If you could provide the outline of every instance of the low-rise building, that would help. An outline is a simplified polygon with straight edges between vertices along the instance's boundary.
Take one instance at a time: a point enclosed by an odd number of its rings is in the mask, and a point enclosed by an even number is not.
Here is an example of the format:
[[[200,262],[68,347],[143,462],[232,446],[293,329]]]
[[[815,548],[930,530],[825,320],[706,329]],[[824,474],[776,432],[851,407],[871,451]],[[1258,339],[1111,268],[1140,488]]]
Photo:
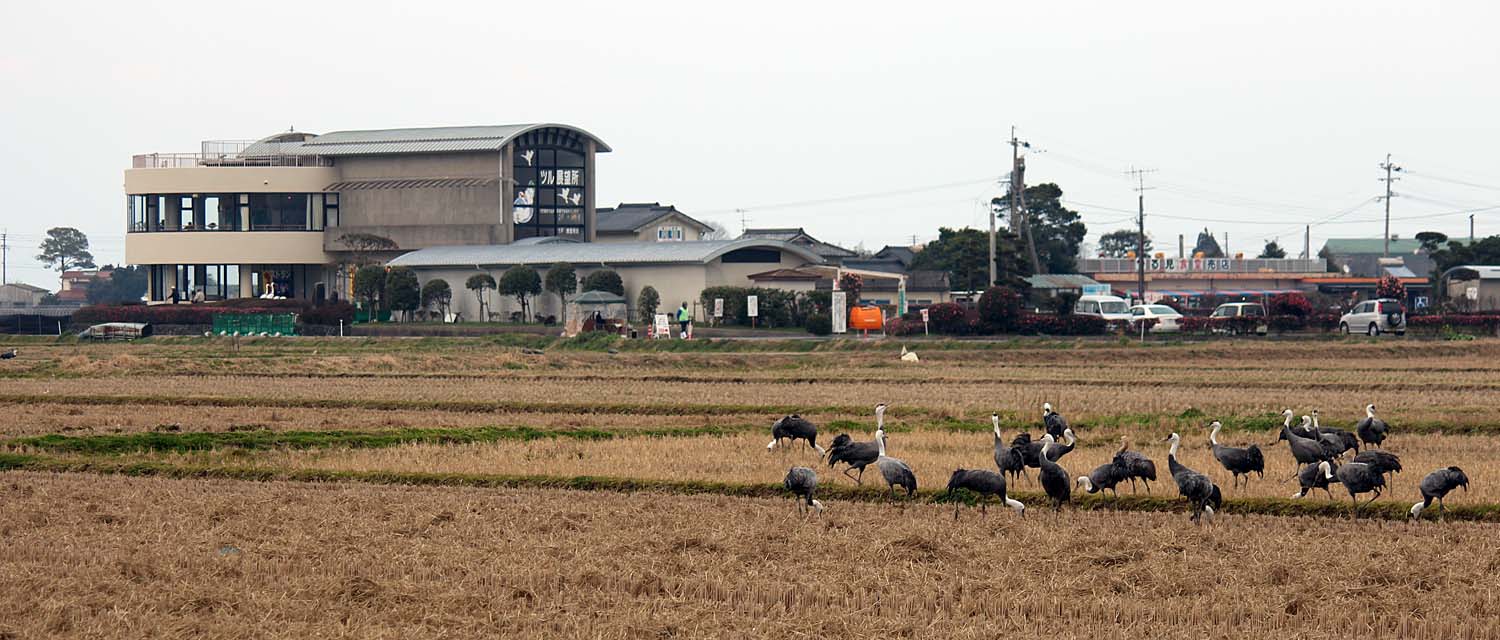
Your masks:
[[[1387,275],[1387,268],[1404,268],[1424,279],[1433,271],[1435,264],[1419,241],[1412,239],[1403,239],[1393,236],[1388,243],[1382,238],[1336,238],[1327,240],[1318,255],[1327,260],[1332,269],[1350,277],[1363,278],[1377,278]]]
[[[97,270],[69,270],[62,273],[61,280],[61,287],[56,296],[59,303],[70,305],[86,305],[89,288],[97,281],[111,279],[113,271],[109,269],[99,269]]]
[[[612,208],[600,208],[597,212],[598,225],[595,242],[679,242],[700,240],[713,229],[707,224],[697,220],[678,210],[673,206],[653,203],[624,203]]]
[[[803,228],[757,228],[747,229],[742,233],[741,238],[780,241],[800,246],[810,250],[818,255],[829,264],[840,265],[845,259],[856,258],[860,255],[851,250],[829,243],[818,240],[806,232]]]
[[[1500,266],[1465,265],[1448,269],[1441,276],[1441,285],[1448,301],[1458,309],[1469,312],[1491,312],[1500,310]]]
[[[0,307],[35,307],[40,305],[44,297],[48,295],[49,290],[24,283],[8,283],[0,286]]]

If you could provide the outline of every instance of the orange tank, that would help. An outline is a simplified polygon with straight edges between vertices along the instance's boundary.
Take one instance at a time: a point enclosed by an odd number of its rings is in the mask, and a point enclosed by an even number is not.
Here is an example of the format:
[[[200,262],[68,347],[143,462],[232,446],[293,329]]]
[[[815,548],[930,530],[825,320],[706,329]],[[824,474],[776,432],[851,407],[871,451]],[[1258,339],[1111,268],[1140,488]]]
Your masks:
[[[865,306],[850,309],[849,327],[854,330],[883,330],[883,312],[879,307]]]

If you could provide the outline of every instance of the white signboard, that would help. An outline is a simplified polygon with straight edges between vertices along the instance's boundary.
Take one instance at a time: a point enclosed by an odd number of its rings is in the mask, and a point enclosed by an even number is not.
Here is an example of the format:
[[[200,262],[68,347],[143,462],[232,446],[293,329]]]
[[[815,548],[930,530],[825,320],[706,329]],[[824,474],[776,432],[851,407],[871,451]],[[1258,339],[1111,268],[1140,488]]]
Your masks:
[[[670,336],[670,319],[668,314],[662,313],[655,314],[654,325],[654,335],[659,337]]]
[[[724,300],[721,298],[714,298],[713,315],[716,318],[722,318],[724,314]]]
[[[1104,284],[1099,284],[1095,285],[1082,285],[1082,295],[1108,295],[1111,293],[1111,289],[1110,285]]]
[[[847,332],[847,325],[848,315],[846,297],[846,292],[842,291],[833,291],[831,295],[831,309],[832,333],[839,334],[843,334]]]
[[[921,318],[924,324],[924,335],[929,334],[929,311],[926,307],[920,310]]]
[[[1465,290],[1465,295],[1467,299],[1472,300],[1479,300],[1479,287],[1467,287]]]
[[[758,317],[758,296],[754,295],[747,296],[747,315],[752,318]]]

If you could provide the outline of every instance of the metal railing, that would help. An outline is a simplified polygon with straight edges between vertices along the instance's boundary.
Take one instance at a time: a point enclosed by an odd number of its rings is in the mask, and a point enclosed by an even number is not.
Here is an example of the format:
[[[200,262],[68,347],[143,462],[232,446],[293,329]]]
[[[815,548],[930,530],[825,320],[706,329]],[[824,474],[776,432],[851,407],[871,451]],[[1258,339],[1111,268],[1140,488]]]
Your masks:
[[[1320,273],[1326,272],[1326,261],[1320,258],[1310,259],[1251,259],[1217,258],[1194,259],[1190,258],[1147,258],[1146,272],[1152,273],[1165,271],[1171,273]],[[1078,270],[1082,273],[1133,273],[1137,271],[1136,261],[1132,259],[1097,258],[1078,260]]]
[[[333,165],[332,159],[320,156],[304,156],[274,155],[245,157],[229,153],[152,153],[132,155],[132,169],[155,168],[235,167],[325,167]]]

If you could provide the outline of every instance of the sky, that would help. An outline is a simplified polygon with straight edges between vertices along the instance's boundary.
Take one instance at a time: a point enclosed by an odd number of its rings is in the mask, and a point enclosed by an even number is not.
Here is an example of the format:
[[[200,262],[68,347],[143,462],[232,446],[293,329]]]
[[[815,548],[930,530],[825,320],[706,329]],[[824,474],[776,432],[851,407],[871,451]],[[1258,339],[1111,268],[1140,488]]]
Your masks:
[[[1177,236],[1210,229],[1236,253],[1254,254],[1271,238],[1298,254],[1309,223],[1314,254],[1328,237],[1380,237],[1385,154],[1402,168],[1392,201],[1391,233],[1406,237],[1428,229],[1465,237],[1472,209],[1478,236],[1500,233],[1500,48],[1493,36],[1500,5],[1486,2],[1038,3],[879,3],[875,2],[629,3],[575,2],[30,2],[9,4],[0,31],[0,178],[0,230],[9,231],[9,278],[55,287],[57,276],[32,259],[47,228],[72,225],[88,233],[99,263],[124,260],[123,174],[133,153],[197,151],[201,140],[253,139],[291,128],[308,132],[416,126],[561,122],[589,130],[614,147],[597,162],[597,203],[658,201],[729,228],[799,226],[827,242],[871,248],[933,239],[939,227],[988,226],[988,200],[1005,192],[1012,126],[1028,144],[1027,183],[1056,182],[1089,227],[1089,239],[1132,224],[1137,203],[1130,168],[1144,168],[1146,225],[1158,248],[1175,255]]]

